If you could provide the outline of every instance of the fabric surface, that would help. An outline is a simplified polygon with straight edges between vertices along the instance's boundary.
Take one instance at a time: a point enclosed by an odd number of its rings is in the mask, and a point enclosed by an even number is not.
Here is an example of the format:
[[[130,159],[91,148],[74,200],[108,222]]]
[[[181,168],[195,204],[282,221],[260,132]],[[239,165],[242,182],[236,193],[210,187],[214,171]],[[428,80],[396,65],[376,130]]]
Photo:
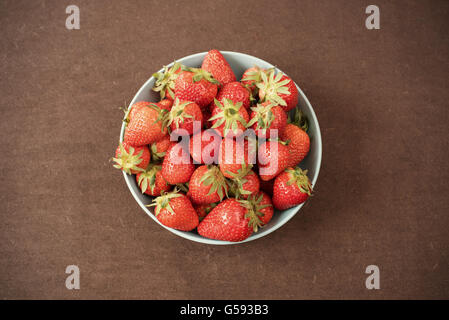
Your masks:
[[[0,70],[1,116],[0,131],[2,138],[0,252],[0,298],[118,299],[302,299],[449,298],[449,200],[448,139],[449,1],[374,1],[380,9],[380,30],[367,30],[365,25],[367,1],[86,1],[31,1],[1,0],[0,5]],[[282,228],[259,240],[235,246],[210,246],[192,242],[166,231],[145,215],[131,195],[120,172],[112,167],[110,160],[117,145],[123,112],[119,108],[125,106],[151,74],[175,59],[212,48],[247,53],[273,63],[286,72],[299,84],[313,105],[321,126],[323,143],[323,161],[314,196],[300,212]],[[66,7],[72,3],[80,7],[80,30],[66,30]],[[65,286],[67,265],[78,265],[80,270],[80,290],[68,290]],[[367,265],[378,265],[380,270],[380,290],[366,290]]]

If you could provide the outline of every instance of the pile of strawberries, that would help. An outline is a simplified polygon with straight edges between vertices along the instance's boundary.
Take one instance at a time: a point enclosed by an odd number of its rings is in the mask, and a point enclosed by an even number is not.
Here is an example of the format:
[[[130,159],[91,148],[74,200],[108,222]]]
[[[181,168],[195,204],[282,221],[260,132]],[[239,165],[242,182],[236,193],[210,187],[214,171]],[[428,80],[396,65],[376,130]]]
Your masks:
[[[307,122],[296,107],[298,100],[298,91],[293,81],[287,76],[272,69],[262,69],[256,66],[245,71],[239,82],[228,63],[218,50],[212,50],[207,53],[200,68],[185,67],[176,61],[173,66],[153,75],[156,80],[153,90],[160,93],[161,100],[157,102],[139,101],[130,107],[125,116],[126,127],[123,142],[117,147],[113,166],[135,176],[136,181],[142,192],[153,197],[154,214],[161,223],[168,227],[186,231],[196,230],[200,235],[208,238],[229,241],[242,241],[270,221],[275,209],[284,210],[304,202],[311,195],[312,189],[307,173],[297,166],[309,152],[310,142],[307,132]],[[293,116],[289,118],[287,113],[294,108]]]

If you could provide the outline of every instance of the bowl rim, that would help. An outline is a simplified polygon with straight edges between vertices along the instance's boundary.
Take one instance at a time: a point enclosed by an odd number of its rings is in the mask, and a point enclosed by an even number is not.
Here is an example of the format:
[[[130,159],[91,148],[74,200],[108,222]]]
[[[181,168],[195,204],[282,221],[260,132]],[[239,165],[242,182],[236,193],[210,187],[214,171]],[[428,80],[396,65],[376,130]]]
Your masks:
[[[183,238],[199,243],[217,245],[229,245],[246,243],[263,237],[277,230],[284,225],[298,213],[304,203],[291,208],[292,212],[281,221],[275,225],[272,226],[269,230],[264,232],[263,229],[258,232],[253,234],[245,240],[237,242],[232,242],[206,238],[198,235],[198,237],[194,236],[189,232],[182,231],[167,227],[161,223],[159,221],[148,209],[135,192],[131,183],[130,176],[123,172],[122,172],[128,188],[136,201],[143,210],[148,215],[161,226],[167,230]],[[302,90],[293,79],[292,79],[297,88],[299,93],[309,107],[311,116],[316,126],[315,138],[317,143],[317,168],[314,175],[311,180],[312,186],[315,187],[321,167],[322,155],[322,145],[321,132],[318,120],[312,105]],[[281,72],[288,75],[271,63],[259,58],[248,54],[238,52],[219,50],[224,55],[238,56],[252,59],[258,61],[262,64],[267,64],[275,68],[276,72]],[[137,98],[154,78],[152,75],[139,89],[128,106],[127,110],[135,103]],[[204,56],[208,53],[206,52],[200,52],[183,57],[176,60],[177,61]],[[120,142],[123,142],[125,128],[125,124],[123,121],[120,133]],[[166,66],[170,67],[175,63],[172,62]],[[165,69],[161,68],[158,72],[161,72]]]

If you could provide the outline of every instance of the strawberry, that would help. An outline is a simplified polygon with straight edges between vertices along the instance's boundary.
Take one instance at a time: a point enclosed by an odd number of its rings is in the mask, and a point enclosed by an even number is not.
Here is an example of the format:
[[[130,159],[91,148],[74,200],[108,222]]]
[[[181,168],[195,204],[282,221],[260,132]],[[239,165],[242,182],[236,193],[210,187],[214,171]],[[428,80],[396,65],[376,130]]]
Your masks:
[[[164,110],[170,111],[173,104],[173,100],[167,98],[162,100],[158,103],[161,109],[166,109]]]
[[[261,180],[267,181],[273,179],[287,167],[288,160],[289,156],[289,152],[287,147],[282,143],[278,141],[266,141],[259,147],[258,154],[259,175]]]
[[[281,139],[287,143],[287,147],[289,151],[289,156],[288,167],[294,167],[304,159],[307,155],[309,151],[310,147],[310,139],[308,135],[305,130],[307,130],[307,121],[302,118],[302,114],[299,109],[296,111],[294,121],[286,125],[284,131],[281,135]]]
[[[206,216],[207,216],[218,203],[212,203],[210,204],[203,204],[197,205],[193,204],[193,206],[195,209],[198,215],[200,223]]]
[[[205,204],[217,202],[222,201],[225,195],[227,196],[227,184],[225,178],[217,166],[213,165],[205,165],[198,167],[192,175],[189,184],[189,188],[190,196],[194,204]]]
[[[166,152],[170,146],[171,144],[170,137],[167,133],[162,139],[152,143],[150,146],[150,150],[152,159],[155,163],[159,161],[165,156]]]
[[[175,95],[174,93],[175,87],[175,81],[182,70],[183,66],[179,63],[175,62],[173,66],[169,68],[169,67],[165,66],[163,67],[164,71],[162,72],[154,73],[152,76],[156,79],[155,84],[153,90],[160,93],[161,99],[167,98],[173,100]]]
[[[189,149],[191,155],[195,163],[202,164],[208,164],[217,163],[220,144],[221,144],[222,138],[216,134],[214,130],[206,130],[195,134],[190,140]]]
[[[133,115],[128,124],[125,131],[124,141],[128,142],[131,146],[141,146],[153,143],[163,138],[167,133],[167,128],[163,126],[163,120],[167,112],[159,107],[158,104],[152,103],[147,106],[142,108]]]
[[[267,221],[271,219],[272,214],[271,201],[267,195],[261,194],[256,197],[250,197],[249,200],[239,200],[232,198],[227,199],[219,204],[202,220],[197,229],[199,234],[205,237],[219,240],[236,242],[245,240],[247,238]]]
[[[214,78],[220,82],[222,86],[237,80],[229,64],[220,52],[215,49],[209,51],[206,55],[204,59],[201,67],[202,69],[211,73]]]
[[[183,231],[190,231],[194,229],[198,226],[199,220],[198,216],[190,201],[186,196],[176,189],[172,192],[168,193],[164,193],[160,196],[154,199],[152,204],[148,206],[155,206],[155,211],[154,213],[158,220],[165,226]]]
[[[262,79],[261,73],[265,73],[266,74],[271,72],[275,69],[274,68],[266,69],[262,69],[257,66],[255,66],[248,69],[243,73],[241,81],[242,85],[246,87],[249,90],[250,94],[250,99],[251,103],[255,102],[257,100],[256,97],[258,97],[259,93],[259,89],[257,86],[257,84],[261,83]]]
[[[255,212],[259,212],[258,216],[260,221],[260,224],[255,225],[256,231],[258,227],[261,227],[267,224],[272,218],[274,211],[272,201],[270,197],[267,193],[261,191],[257,194],[250,195],[248,199],[253,207]]]
[[[163,177],[161,171],[161,165],[151,165],[143,172],[141,172],[136,175],[136,179],[137,183],[141,190],[141,192],[147,194],[151,196],[160,196],[162,192],[166,192],[171,189],[171,185],[168,184]]]
[[[275,132],[271,130],[277,130],[277,136],[280,137],[285,128],[287,121],[287,116],[283,109],[280,106],[274,105],[270,102],[265,102],[255,107],[251,108],[252,112],[251,115],[251,119],[248,123],[247,127],[252,127],[258,137],[269,139]]]
[[[302,170],[299,168],[292,169],[294,168],[289,167],[275,178],[273,192],[273,203],[275,208],[279,210],[285,210],[305,202],[312,193],[312,188],[311,183],[307,175],[307,170]]]
[[[150,161],[150,152],[147,146],[137,147],[130,146],[128,142],[123,142],[116,148],[115,158],[111,159],[115,162],[114,167],[122,170],[128,174],[134,174],[145,171]]]
[[[197,229],[199,234],[207,238],[215,239],[219,240],[236,242],[245,240],[247,238],[252,234],[253,230],[249,225],[249,218],[246,217],[248,210],[236,199],[231,198],[225,200],[219,204],[202,220]]]
[[[240,169],[238,174],[231,174],[234,178],[229,182],[231,191],[235,198],[239,198],[248,199],[249,195],[254,195],[258,193],[260,188],[260,180],[258,176],[254,171],[250,169],[248,170]]]
[[[220,169],[225,177],[233,179],[236,175],[240,175],[242,172],[246,172],[251,169],[252,165],[256,162],[255,155],[256,157],[255,145],[255,141],[244,140],[240,139],[235,140],[227,138],[222,140],[219,151],[219,155],[218,160]]]
[[[286,112],[296,107],[298,100],[298,90],[295,84],[292,79],[285,75],[281,73],[275,74],[274,69],[268,73],[268,75],[263,72],[261,74],[262,82],[258,83],[257,86],[259,90],[259,97],[262,102],[269,101],[277,105],[280,105],[284,110]]]
[[[248,89],[243,86],[240,82],[231,82],[224,85],[218,93],[217,100],[224,104],[224,99],[229,99],[235,104],[241,102],[245,109],[249,109],[250,105],[250,93]]]
[[[202,109],[208,106],[214,99],[217,93],[219,82],[212,77],[211,74],[204,70],[193,68],[189,68],[188,71],[181,72],[175,82],[175,96],[181,100],[184,100],[194,102]]]
[[[242,107],[241,101],[235,104],[229,99],[224,99],[222,103],[215,99],[214,101],[215,103],[212,112],[212,117],[208,120],[212,121],[212,126],[222,137],[226,137],[237,136],[241,135],[246,128],[247,124],[249,120],[249,116],[246,109]]]
[[[176,98],[172,107],[165,120],[164,125],[170,126],[171,131],[176,133],[178,135],[190,135],[202,129],[203,117],[202,112],[200,108],[196,103],[187,101],[182,101]],[[194,124],[195,122],[198,122],[195,127]]]
[[[144,101],[140,101],[133,104],[126,112],[125,118],[125,122],[129,123],[129,122],[134,115],[140,110],[144,107],[146,107],[150,105],[152,103]]]
[[[167,151],[162,164],[162,174],[166,181],[170,184],[174,184],[185,183],[189,181],[195,169],[195,166],[192,162],[190,158],[189,153],[185,151],[180,143],[173,143]]]
[[[244,72],[240,81],[241,81],[242,85],[246,86],[248,89],[252,91],[252,90],[256,89],[256,84],[261,81],[261,78],[260,73],[262,70],[259,66],[254,66],[244,71]]]

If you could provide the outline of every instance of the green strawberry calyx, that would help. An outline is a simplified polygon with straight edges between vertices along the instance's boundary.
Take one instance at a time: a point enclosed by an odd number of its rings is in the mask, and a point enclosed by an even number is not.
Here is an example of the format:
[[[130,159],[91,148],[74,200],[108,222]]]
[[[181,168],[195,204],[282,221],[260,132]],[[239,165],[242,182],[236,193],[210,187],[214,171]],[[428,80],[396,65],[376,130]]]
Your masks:
[[[313,192],[312,188],[311,183],[307,175],[308,170],[302,170],[302,169],[298,167],[293,169],[291,168],[285,170],[290,174],[290,178],[287,182],[288,187],[289,186],[293,184],[297,184],[296,185],[302,193],[306,193],[310,196]]]
[[[242,106],[242,102],[234,103],[229,99],[224,99],[222,105],[215,97],[214,102],[217,107],[218,107],[220,111],[209,119],[209,121],[217,120],[211,128],[217,128],[224,124],[224,128],[223,132],[225,137],[230,129],[235,135],[238,131],[238,122],[245,128],[248,126],[245,120],[241,115],[239,111]]]
[[[257,84],[261,82],[262,78],[261,74],[264,73],[268,73],[275,70],[273,69],[275,68],[263,69],[262,69],[256,65],[254,65],[254,70],[245,73],[245,77],[241,79],[241,82],[250,82],[243,85],[249,90],[250,94],[250,99],[251,103],[257,101],[256,96],[258,96],[259,88],[258,90]]]
[[[232,180],[228,180],[228,183],[230,191],[234,196],[235,198],[240,199],[243,195],[247,195],[251,194],[251,192],[247,190],[245,190],[243,186],[248,180],[244,178],[253,171],[251,170],[253,166],[252,164],[247,165],[244,160],[241,168],[235,173],[228,170],[226,171],[231,177],[232,175]]]
[[[166,127],[165,125],[167,121],[167,119],[169,115],[169,111],[165,109],[161,108],[157,104],[153,103],[151,103],[147,106],[149,107],[156,111],[157,111],[158,115],[154,123],[155,124],[158,122],[162,122],[161,128],[161,132],[164,132],[164,130]]]
[[[200,68],[194,68],[190,67],[192,68],[186,68],[186,71],[192,72],[193,73],[193,77],[192,79],[193,83],[199,82],[200,81],[204,79],[205,80],[213,84],[220,85],[221,85],[221,83],[213,77],[211,73],[207,72],[207,71]]]
[[[272,102],[279,105],[286,106],[287,104],[285,100],[278,95],[281,94],[290,95],[290,92],[286,86],[292,79],[287,79],[281,80],[283,75],[282,73],[275,74],[274,70],[271,70],[268,74],[264,73],[265,72],[261,73],[262,81],[256,85],[259,89],[259,96],[263,102],[268,101]]]
[[[242,83],[244,81],[253,81],[257,83],[261,81],[261,73],[266,71],[261,69],[257,66],[254,66],[255,70],[250,71],[246,73],[244,78],[241,79]]]
[[[297,126],[307,133],[308,131],[309,126],[307,117],[305,116],[301,110],[297,107],[296,107],[293,113],[293,116],[289,115],[288,119],[288,123],[289,123],[293,124]]]
[[[181,191],[185,192],[186,194],[189,190],[189,182],[185,183],[180,183],[176,184],[176,188],[177,188]]]
[[[208,191],[208,196],[216,192],[219,196],[221,201],[223,200],[224,196],[228,197],[228,186],[226,180],[224,176],[218,167],[214,165],[208,165],[207,168],[208,169],[200,179],[200,184],[203,184],[205,186],[210,186],[209,193]]]
[[[261,130],[264,134],[266,131],[271,125],[271,124],[275,118],[273,111],[272,113],[272,108],[276,106],[272,103],[268,103],[267,105],[259,104],[255,107],[250,108],[252,111],[256,112],[256,115],[248,122],[247,126],[248,128],[257,123],[257,128]]]
[[[257,232],[259,228],[263,226],[261,218],[264,214],[261,210],[268,207],[273,206],[270,204],[266,204],[262,205],[261,203],[263,199],[263,194],[261,193],[258,195],[250,195],[247,200],[237,200],[243,207],[247,209],[245,216],[248,220],[248,226],[253,229],[254,232]]]
[[[171,199],[183,196],[183,194],[179,193],[179,191],[175,186],[175,189],[171,192],[162,192],[161,196],[155,198],[151,204],[147,205],[147,207],[155,206],[155,216],[158,216],[161,210],[165,209],[174,216],[175,212],[170,204]]]
[[[155,142],[151,144],[150,148],[152,159],[154,162],[158,162],[159,161],[165,156],[166,152],[159,152],[157,148],[157,142]]]
[[[125,124],[126,125],[128,124],[130,120],[129,118],[129,114],[131,110],[131,108],[121,107],[118,108],[124,112],[124,116],[123,121]]]
[[[190,104],[193,103],[188,101],[181,103],[180,104],[180,99],[176,98],[171,109],[164,120],[164,126],[169,127],[173,122],[177,128],[175,129],[179,129],[179,125],[180,123],[184,123],[186,118],[192,118],[194,117],[186,112],[185,111],[185,107]]]
[[[165,66],[163,67],[164,71],[155,73],[152,75],[156,80],[153,90],[160,93],[161,99],[165,98],[168,92],[170,97],[174,97],[175,81],[178,76],[178,71],[183,69],[183,67],[180,63],[175,61],[173,66],[169,67]]]
[[[240,169],[238,169],[237,173],[232,172],[228,170],[227,169],[226,173],[232,176],[234,180],[235,179],[241,179],[247,175],[251,170],[253,166],[252,164],[246,164],[246,163],[243,159],[243,161],[242,165]]]
[[[161,165],[156,165],[150,164],[146,170],[140,174],[138,180],[138,184],[140,188],[142,193],[144,193],[148,188],[148,186],[153,194],[156,183],[156,180],[157,174],[161,169]]]
[[[117,157],[111,158],[115,163],[113,166],[118,169],[122,169],[125,173],[130,174],[134,171],[142,172],[145,170],[137,166],[142,162],[143,149],[135,155],[135,151],[134,147],[130,146],[128,152],[124,147],[123,143],[120,143],[120,153]]]
[[[262,80],[262,74],[265,74],[270,73],[274,71],[274,69],[273,67],[268,69],[262,69],[259,67],[255,65],[254,68],[257,70],[253,70],[246,73],[245,77],[241,79],[242,83],[244,81],[254,81],[256,84],[261,82]]]

